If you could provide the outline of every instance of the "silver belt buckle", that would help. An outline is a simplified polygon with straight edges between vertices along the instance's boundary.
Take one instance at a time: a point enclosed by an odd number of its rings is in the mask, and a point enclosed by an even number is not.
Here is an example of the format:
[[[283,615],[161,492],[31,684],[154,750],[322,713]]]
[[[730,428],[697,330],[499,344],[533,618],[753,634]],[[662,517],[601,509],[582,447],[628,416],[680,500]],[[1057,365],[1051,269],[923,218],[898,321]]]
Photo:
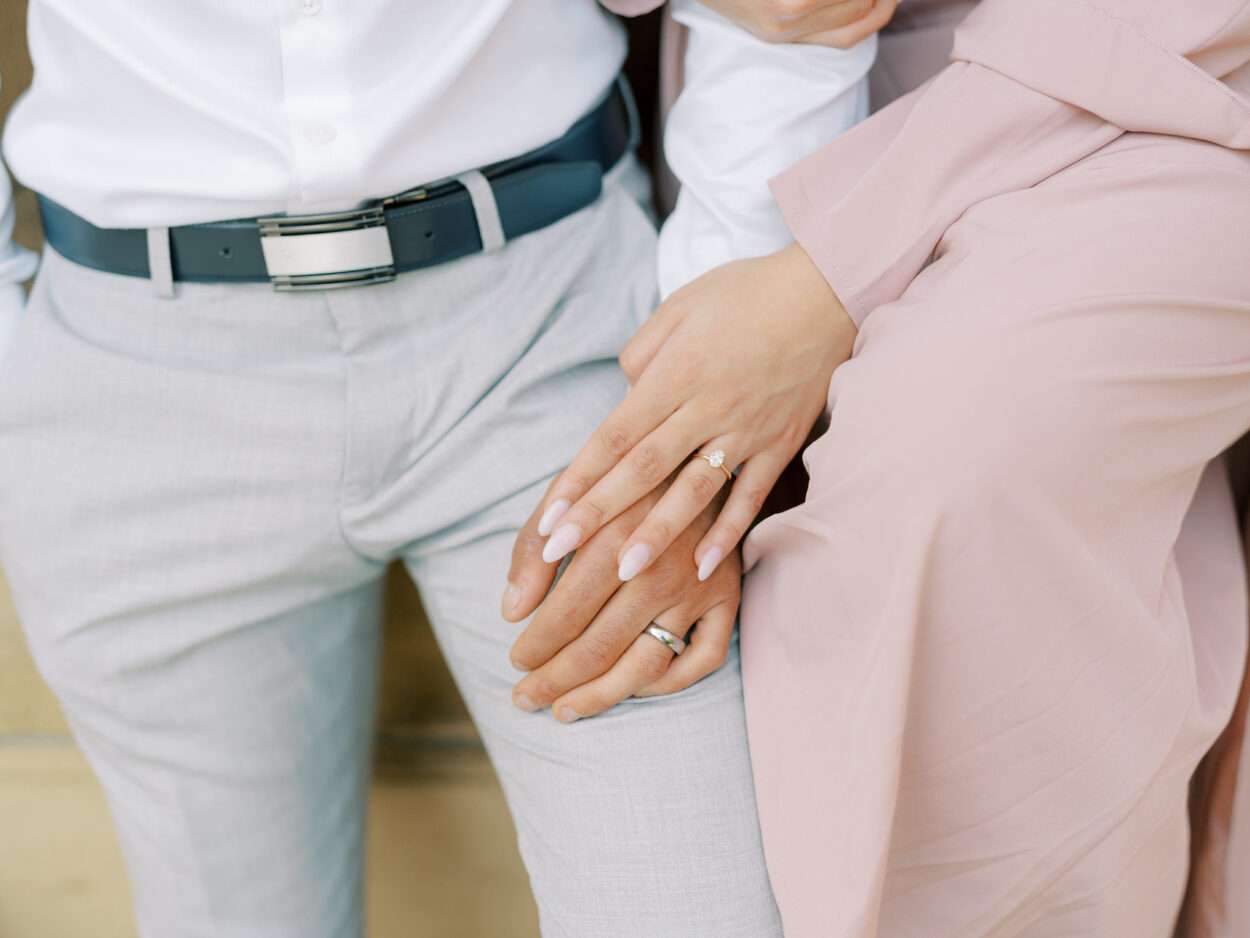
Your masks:
[[[358,210],[319,214],[263,217],[257,220],[268,275],[276,290],[281,292],[319,290],[374,284],[395,280],[396,272],[382,202],[377,202]]]

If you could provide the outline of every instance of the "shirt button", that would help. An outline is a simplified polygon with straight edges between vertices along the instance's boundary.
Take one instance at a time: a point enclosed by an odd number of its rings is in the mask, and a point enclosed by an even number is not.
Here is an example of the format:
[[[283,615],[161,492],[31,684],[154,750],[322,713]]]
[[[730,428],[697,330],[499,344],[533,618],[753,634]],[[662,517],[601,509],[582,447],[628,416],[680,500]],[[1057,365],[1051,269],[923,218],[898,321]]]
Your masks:
[[[310,142],[316,144],[327,144],[333,141],[337,135],[335,128],[328,125],[320,124],[308,125],[304,130],[304,137]]]
[[[300,0],[300,11],[305,15],[315,15],[321,11],[322,7],[321,0]]]

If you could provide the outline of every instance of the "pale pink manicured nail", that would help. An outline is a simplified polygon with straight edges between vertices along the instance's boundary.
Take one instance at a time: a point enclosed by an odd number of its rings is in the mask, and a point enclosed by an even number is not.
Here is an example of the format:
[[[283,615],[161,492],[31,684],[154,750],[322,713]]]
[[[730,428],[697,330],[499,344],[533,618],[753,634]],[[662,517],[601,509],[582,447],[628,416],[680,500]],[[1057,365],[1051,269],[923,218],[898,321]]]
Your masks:
[[[517,605],[521,597],[522,590],[515,584],[509,583],[504,593],[502,602],[505,612],[511,612]]]
[[[704,554],[699,564],[698,571],[698,580],[702,582],[707,580],[715,570],[723,558],[723,551],[718,547],[711,547]]]
[[[638,543],[629,548],[621,559],[618,570],[618,578],[622,581],[628,581],[638,574],[651,558],[652,552],[650,547],[644,543]]]
[[[538,705],[533,702],[528,696],[523,693],[517,693],[513,695],[513,702],[518,708],[528,712],[533,712],[539,709]]]
[[[546,510],[540,519],[537,528],[538,534],[544,537],[550,534],[556,523],[570,507],[571,503],[566,499],[559,499],[551,504]]]
[[[545,563],[556,563],[577,546],[581,539],[581,530],[576,524],[567,523],[556,529],[544,547],[542,558]]]
[[[570,723],[574,722],[580,718],[580,716],[575,709],[567,705],[561,705],[555,712],[556,718],[561,722],[566,723]]]

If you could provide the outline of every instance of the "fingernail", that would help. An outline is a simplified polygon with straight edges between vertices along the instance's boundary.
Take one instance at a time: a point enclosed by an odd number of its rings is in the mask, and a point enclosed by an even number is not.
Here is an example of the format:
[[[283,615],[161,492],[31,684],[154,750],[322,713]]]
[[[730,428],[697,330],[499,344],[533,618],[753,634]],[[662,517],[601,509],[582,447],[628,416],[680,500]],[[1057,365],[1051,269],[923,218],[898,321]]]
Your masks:
[[[558,720],[563,723],[571,723],[577,721],[580,717],[576,710],[570,706],[566,705],[562,705],[555,711],[555,715]]]
[[[539,521],[537,529],[540,536],[546,536],[551,533],[556,523],[568,509],[571,503],[566,499],[559,499],[551,504],[543,514]]]
[[[715,570],[723,558],[723,551],[718,547],[712,547],[705,552],[699,564],[698,571],[698,580],[702,582],[707,580]]]
[[[515,693],[512,698],[515,706],[524,711],[529,712],[533,712],[539,709],[538,705],[533,702],[525,693]]]
[[[650,559],[652,554],[651,548],[646,543],[638,543],[629,548],[621,559],[618,570],[618,578],[622,581],[628,581],[638,574]]]
[[[558,561],[576,547],[581,538],[581,530],[576,524],[566,523],[556,530],[549,539],[544,547],[542,558],[546,563],[553,563]]]
[[[522,591],[517,584],[509,583],[504,592],[502,603],[505,612],[510,612],[516,607],[520,600]]]

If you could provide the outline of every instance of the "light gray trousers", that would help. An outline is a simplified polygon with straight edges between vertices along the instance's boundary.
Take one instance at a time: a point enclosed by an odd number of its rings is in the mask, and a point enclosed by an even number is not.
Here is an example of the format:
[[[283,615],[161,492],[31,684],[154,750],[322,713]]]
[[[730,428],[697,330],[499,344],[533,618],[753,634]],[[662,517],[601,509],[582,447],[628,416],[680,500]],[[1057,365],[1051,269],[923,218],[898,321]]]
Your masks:
[[[444,653],[501,776],[548,938],[767,938],[781,934],[761,854],[744,728],[738,660],[677,696],[628,702],[604,716],[565,726],[511,706],[508,649],[519,630],[497,614],[511,542],[545,487],[625,391],[614,357],[654,303],[654,230],[616,171],[597,204],[499,250],[401,276],[391,285],[307,294],[277,294],[267,285],[178,285],[176,299],[159,299],[148,281],[91,271],[47,251],[19,335],[0,367],[0,556],[39,667],[57,694],[109,798],[130,871],[145,938],[353,938],[361,933],[362,837],[378,645],[380,576],[390,560],[401,557],[421,591]]]

